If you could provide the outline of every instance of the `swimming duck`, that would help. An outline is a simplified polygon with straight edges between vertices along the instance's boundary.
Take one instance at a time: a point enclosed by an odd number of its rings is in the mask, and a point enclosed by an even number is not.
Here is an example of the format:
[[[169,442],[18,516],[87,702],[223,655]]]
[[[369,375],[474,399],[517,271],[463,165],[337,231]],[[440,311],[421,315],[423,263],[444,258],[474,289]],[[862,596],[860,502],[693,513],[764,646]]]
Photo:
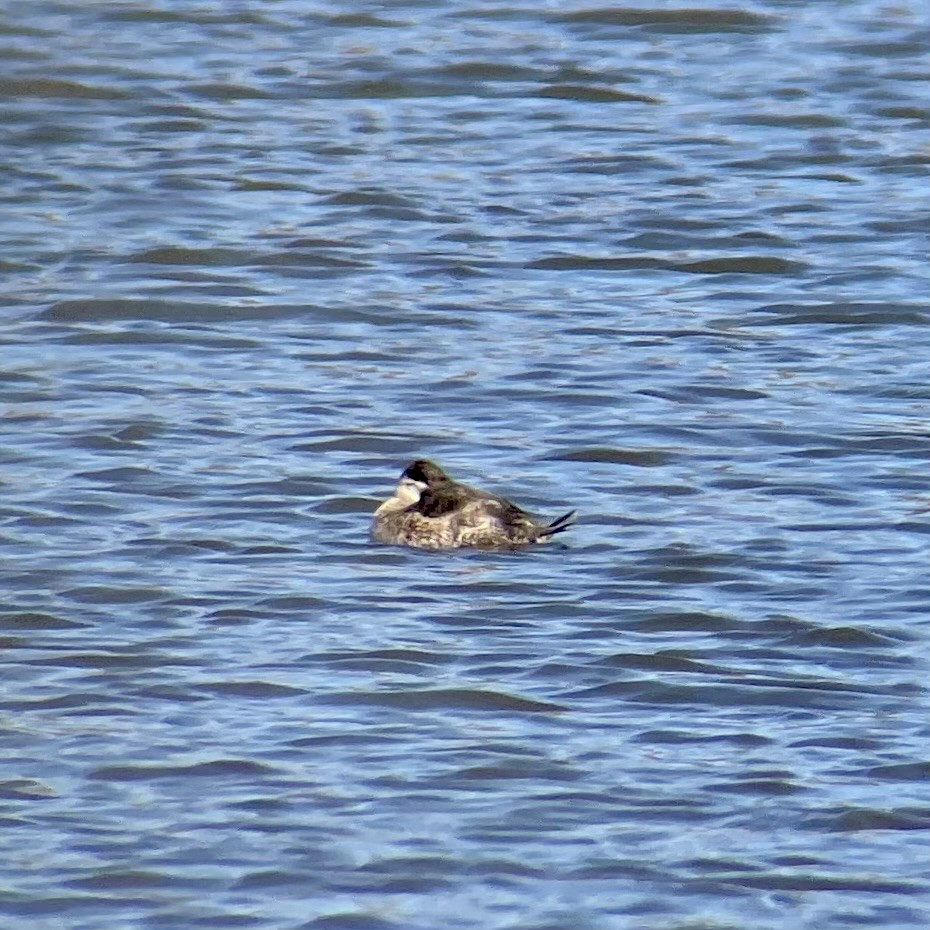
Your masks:
[[[403,472],[392,496],[378,507],[374,514],[371,528],[372,536],[378,542],[433,549],[467,547],[514,547],[545,542],[571,526],[575,511],[569,512],[548,524],[536,522],[530,515],[505,498],[454,481],[435,463],[420,458],[409,464]]]

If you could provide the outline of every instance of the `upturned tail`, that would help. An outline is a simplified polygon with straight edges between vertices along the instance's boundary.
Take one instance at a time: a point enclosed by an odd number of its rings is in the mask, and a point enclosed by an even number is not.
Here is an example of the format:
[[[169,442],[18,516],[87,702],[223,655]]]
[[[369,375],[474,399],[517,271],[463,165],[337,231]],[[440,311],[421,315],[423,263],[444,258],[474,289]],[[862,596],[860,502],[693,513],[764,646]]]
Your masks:
[[[573,524],[576,511],[574,510],[561,516],[539,531],[538,536],[539,540],[545,540],[570,528]]]

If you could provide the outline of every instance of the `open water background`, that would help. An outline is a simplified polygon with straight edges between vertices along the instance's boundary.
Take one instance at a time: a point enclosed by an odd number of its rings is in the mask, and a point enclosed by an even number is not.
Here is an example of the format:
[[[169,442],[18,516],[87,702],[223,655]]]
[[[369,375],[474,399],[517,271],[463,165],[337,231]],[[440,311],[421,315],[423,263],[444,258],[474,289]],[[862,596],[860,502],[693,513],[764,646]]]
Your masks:
[[[0,12],[0,166],[2,458],[0,462],[0,927],[36,930],[299,930],[820,930],[930,927],[930,700],[928,694],[930,75],[930,8],[921,0],[494,3],[149,2],[36,2],[8,2]],[[576,506],[582,516],[562,547],[517,554],[413,552],[369,544],[368,517],[407,461],[423,454],[550,517]]]

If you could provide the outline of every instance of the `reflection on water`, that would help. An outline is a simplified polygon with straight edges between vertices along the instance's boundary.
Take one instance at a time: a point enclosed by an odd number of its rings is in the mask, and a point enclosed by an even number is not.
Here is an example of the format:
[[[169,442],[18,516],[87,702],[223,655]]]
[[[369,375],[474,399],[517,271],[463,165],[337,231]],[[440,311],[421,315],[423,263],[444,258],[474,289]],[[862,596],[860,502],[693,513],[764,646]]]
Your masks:
[[[927,926],[926,548],[929,489],[922,331],[927,326],[925,19],[917,3],[794,4],[765,0],[750,8],[403,4],[346,11],[284,1],[276,4],[39,2],[2,12],[4,331],[0,642],[6,659],[0,716],[4,920],[11,926],[346,928],[622,928]],[[580,510],[566,546],[519,553],[405,551],[368,542],[369,515],[405,463],[421,454],[543,513]]]

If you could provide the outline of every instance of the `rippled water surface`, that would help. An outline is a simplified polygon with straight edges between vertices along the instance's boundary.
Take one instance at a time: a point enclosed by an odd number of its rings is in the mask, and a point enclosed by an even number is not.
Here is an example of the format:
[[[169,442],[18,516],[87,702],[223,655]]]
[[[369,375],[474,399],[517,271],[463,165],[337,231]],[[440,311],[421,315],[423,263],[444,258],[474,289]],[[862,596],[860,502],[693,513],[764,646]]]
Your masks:
[[[0,457],[0,744],[0,926],[36,930],[228,930],[818,930],[930,927],[930,710],[928,670],[930,207],[930,12],[921,0],[596,3],[358,3],[99,0],[7,4],[0,13],[3,441]],[[562,546],[521,553],[418,552],[370,544],[369,516],[409,460],[421,455],[550,517],[576,506],[581,518]]]

